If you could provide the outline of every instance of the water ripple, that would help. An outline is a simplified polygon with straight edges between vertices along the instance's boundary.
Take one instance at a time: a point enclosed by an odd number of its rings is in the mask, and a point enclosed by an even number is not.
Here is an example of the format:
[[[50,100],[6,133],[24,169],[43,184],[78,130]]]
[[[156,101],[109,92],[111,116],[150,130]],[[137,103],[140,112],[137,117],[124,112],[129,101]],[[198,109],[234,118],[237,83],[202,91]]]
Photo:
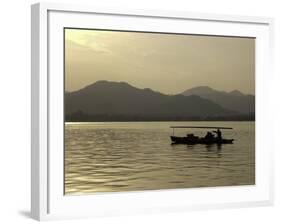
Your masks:
[[[219,147],[215,145],[208,146],[200,145],[171,145],[169,137],[170,133],[169,127],[177,122],[134,122],[122,123],[114,122],[100,123],[73,123],[65,125],[65,193],[70,194],[86,194],[98,192],[127,191],[197,187],[255,184],[255,149],[254,122],[213,122],[211,126],[218,125],[233,126],[235,131],[227,131],[223,134],[228,138],[235,138],[234,144]],[[181,122],[180,125],[198,125],[196,122]],[[202,131],[196,130],[194,134],[205,135]],[[176,134],[185,135],[185,130],[181,130]],[[201,122],[199,125],[210,125],[210,122]]]

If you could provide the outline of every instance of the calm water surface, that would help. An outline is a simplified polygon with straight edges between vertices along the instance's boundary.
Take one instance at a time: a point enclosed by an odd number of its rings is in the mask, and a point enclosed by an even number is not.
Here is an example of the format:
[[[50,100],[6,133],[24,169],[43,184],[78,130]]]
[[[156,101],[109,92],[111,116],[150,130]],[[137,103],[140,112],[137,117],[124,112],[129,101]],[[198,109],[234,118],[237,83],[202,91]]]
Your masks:
[[[65,123],[65,194],[88,194],[98,192],[133,191],[145,190],[219,186],[240,185],[250,185],[255,184],[255,122],[250,122],[93,122],[89,123]],[[232,127],[235,129],[223,131],[223,137],[235,139],[234,144],[218,146],[214,145],[195,145],[191,146],[183,145],[171,145],[170,138],[172,131],[169,127],[173,125],[224,126]],[[175,135],[184,136],[188,131],[204,137],[207,130],[176,129]]]

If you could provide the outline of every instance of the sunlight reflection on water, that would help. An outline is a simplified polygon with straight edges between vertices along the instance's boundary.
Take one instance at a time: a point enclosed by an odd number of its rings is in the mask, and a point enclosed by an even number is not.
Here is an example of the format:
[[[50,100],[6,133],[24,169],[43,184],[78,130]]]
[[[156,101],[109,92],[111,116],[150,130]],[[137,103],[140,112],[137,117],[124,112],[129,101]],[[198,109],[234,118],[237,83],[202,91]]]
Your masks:
[[[98,192],[130,191],[163,189],[218,186],[241,185],[250,185],[255,184],[255,122],[250,122],[94,122],[90,123],[66,123],[65,128],[65,194],[88,194]],[[224,138],[235,138],[234,144],[218,146],[214,145],[171,145],[170,139],[171,131],[169,127],[173,125],[218,126],[227,126],[235,129],[223,131]],[[206,130],[197,129],[193,130],[182,129],[176,131],[176,135],[184,135],[189,131],[201,136],[205,135]]]

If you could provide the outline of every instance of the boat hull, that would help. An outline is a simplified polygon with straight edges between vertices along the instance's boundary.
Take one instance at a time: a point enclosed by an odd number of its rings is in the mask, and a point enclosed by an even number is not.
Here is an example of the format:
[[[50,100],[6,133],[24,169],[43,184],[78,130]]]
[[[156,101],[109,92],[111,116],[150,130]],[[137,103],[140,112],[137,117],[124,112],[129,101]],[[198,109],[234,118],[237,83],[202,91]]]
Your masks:
[[[191,144],[189,145],[196,144],[233,144],[234,139],[220,139],[220,140],[216,138],[212,139],[200,138],[195,139],[191,139],[187,137],[184,137],[170,136],[173,145],[174,144]]]

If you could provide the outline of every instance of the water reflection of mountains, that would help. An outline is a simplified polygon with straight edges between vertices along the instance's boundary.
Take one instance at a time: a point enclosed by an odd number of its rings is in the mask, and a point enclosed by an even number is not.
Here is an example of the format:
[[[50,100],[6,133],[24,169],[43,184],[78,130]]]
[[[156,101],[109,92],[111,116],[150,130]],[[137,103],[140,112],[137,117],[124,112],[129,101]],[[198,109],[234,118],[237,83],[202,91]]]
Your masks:
[[[207,99],[207,95],[199,96],[200,92],[197,91],[197,95],[188,95],[187,91],[184,92],[187,96],[181,94],[173,95],[168,95],[157,92],[150,89],[140,89],[132,86],[124,82],[119,82],[100,81],[74,92],[67,92],[65,95],[65,117],[66,121],[80,122],[85,121],[178,121],[223,120],[221,121],[236,120],[240,121],[255,120],[255,115],[253,111],[237,111],[237,102],[239,105],[239,99],[244,106],[248,101],[249,108],[253,108],[254,100],[254,96],[239,94],[235,91],[229,94],[230,99],[235,99],[234,109],[230,108],[219,101]],[[224,92],[221,92],[224,96],[226,100],[228,95]],[[210,92],[209,96],[215,97]]]

